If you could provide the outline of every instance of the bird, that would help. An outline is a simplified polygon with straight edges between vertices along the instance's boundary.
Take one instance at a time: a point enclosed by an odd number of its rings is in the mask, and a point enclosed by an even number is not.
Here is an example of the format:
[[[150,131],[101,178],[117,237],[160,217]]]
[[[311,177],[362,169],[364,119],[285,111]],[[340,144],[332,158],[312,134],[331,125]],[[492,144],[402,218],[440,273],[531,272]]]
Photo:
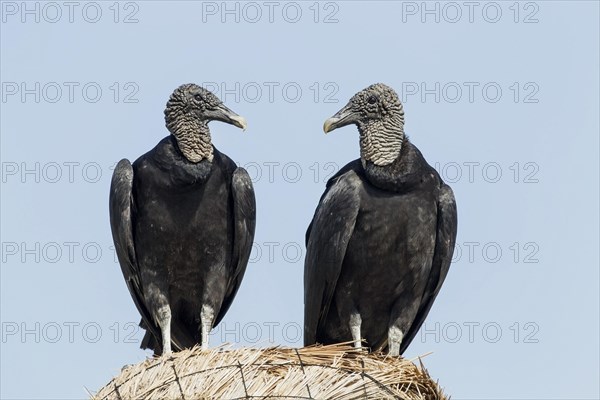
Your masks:
[[[140,326],[146,330],[140,348],[153,350],[155,355],[167,354],[200,344],[203,349],[208,348],[210,330],[220,322],[231,305],[243,278],[251,251],[256,221],[256,203],[253,185],[248,173],[212,144],[208,122],[221,121],[246,130],[246,120],[225,106],[215,94],[197,84],[182,84],[172,92],[164,110],[165,121],[169,134],[152,149],[141,156],[132,165],[126,158],[118,162],[112,176],[109,200],[110,225],[117,256],[127,286],[141,317]]]
[[[324,123],[325,134],[353,123],[359,130],[360,158],[348,163],[329,179],[306,233],[306,250],[304,272],[304,345],[349,342],[360,349],[364,342],[371,351],[385,351],[392,356],[398,356],[405,351],[424,321],[449,271],[457,233],[457,210],[453,191],[430,165],[404,132],[404,110],[396,92],[386,84],[376,83],[356,93],[342,109]]]

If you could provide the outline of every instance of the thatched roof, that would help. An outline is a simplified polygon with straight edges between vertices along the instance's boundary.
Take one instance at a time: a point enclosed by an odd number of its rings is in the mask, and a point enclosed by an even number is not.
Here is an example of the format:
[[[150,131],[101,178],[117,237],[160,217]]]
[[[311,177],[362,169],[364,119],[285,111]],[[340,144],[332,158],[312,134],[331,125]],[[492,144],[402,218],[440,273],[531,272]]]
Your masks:
[[[219,348],[203,351],[197,347],[167,356],[149,359],[136,365],[125,367],[122,372],[97,393],[92,399],[118,400],[141,399],[283,399],[287,398],[306,399],[384,399],[391,398],[413,400],[446,399],[440,388],[430,377],[422,364],[418,367],[409,360],[364,352],[344,344],[340,345],[318,346],[297,349],[280,347],[261,349],[248,348],[236,349]]]

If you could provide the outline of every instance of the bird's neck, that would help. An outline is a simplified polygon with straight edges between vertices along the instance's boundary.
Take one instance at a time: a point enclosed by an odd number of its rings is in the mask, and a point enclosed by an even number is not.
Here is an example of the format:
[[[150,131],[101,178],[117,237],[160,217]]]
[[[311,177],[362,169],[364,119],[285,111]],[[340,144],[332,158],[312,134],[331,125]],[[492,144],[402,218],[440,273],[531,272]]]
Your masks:
[[[193,163],[197,163],[205,159],[212,162],[213,158],[213,147],[212,145],[210,131],[206,122],[200,121],[196,118],[184,116],[183,115],[171,124],[166,125],[176,139],[179,149],[187,160]]]
[[[379,120],[373,120],[363,124],[359,124],[358,128],[360,135],[360,147],[361,161],[364,168],[369,162],[377,166],[384,166],[392,164],[398,157],[405,137],[403,128],[404,124],[402,118],[398,117],[390,116],[391,117]]]

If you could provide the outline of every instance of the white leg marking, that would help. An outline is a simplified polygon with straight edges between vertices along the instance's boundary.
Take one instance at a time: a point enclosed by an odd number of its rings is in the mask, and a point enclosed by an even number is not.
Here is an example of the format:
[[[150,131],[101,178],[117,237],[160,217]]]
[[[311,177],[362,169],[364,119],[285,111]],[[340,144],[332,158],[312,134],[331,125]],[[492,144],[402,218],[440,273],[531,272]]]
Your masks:
[[[351,333],[355,348],[361,348],[361,323],[362,321],[360,315],[357,313],[352,313],[350,316],[350,320],[349,324]]]
[[[171,353],[171,334],[170,336],[171,314],[170,307],[167,305],[159,308],[157,312],[157,319],[159,327],[161,331],[162,341],[163,355]]]
[[[209,335],[213,327],[214,317],[215,319],[214,310],[212,307],[207,305],[203,305],[202,307],[200,316],[201,320],[201,339],[202,337],[201,348],[204,349],[208,349],[209,345]]]
[[[388,337],[389,355],[394,356],[400,356],[400,345],[402,342],[403,337],[403,333],[398,327],[390,326],[388,333]]]

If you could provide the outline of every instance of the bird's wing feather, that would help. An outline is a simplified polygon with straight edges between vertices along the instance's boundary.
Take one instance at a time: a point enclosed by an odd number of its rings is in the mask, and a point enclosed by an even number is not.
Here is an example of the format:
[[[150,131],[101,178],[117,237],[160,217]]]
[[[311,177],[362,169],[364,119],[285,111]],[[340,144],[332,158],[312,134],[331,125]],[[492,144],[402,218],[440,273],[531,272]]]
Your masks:
[[[109,208],[111,229],[116,252],[126,284],[137,308],[142,317],[142,324],[144,328],[149,330],[157,339],[157,343],[161,343],[159,330],[152,318],[150,313],[145,304],[140,278],[140,273],[135,250],[133,234],[133,222],[134,216],[132,192],[134,171],[131,164],[127,159],[123,159],[117,165],[113,173],[111,184],[109,202]]]
[[[227,294],[223,302],[214,325],[218,324],[228,310],[238,290],[244,275],[251,252],[255,229],[256,219],[256,208],[255,195],[251,179],[246,170],[242,168],[238,168],[233,172],[232,181],[233,211],[234,223],[234,233],[232,263],[232,274],[229,280]]]
[[[362,169],[360,158],[349,163],[343,167],[327,181],[326,188],[319,201],[319,205],[321,203],[326,195],[333,184],[337,182],[340,177],[350,171],[352,171],[357,175]],[[307,246],[310,234],[311,233],[314,220],[314,216],[313,219],[310,223],[307,229],[305,236],[305,246]]]
[[[349,171],[333,181],[321,199],[307,233],[307,250],[304,275],[304,301],[305,305],[304,328],[304,339],[305,345],[315,344],[317,333],[328,313],[345,255],[347,246],[353,231],[360,204],[360,197],[359,190],[362,182],[355,172]]]
[[[415,336],[420,328],[429,312],[436,297],[439,292],[449,270],[454,249],[457,231],[457,212],[455,200],[452,190],[449,186],[442,184],[438,200],[436,241],[431,270],[422,300],[416,316],[410,328],[403,337],[400,353],[404,352]]]

